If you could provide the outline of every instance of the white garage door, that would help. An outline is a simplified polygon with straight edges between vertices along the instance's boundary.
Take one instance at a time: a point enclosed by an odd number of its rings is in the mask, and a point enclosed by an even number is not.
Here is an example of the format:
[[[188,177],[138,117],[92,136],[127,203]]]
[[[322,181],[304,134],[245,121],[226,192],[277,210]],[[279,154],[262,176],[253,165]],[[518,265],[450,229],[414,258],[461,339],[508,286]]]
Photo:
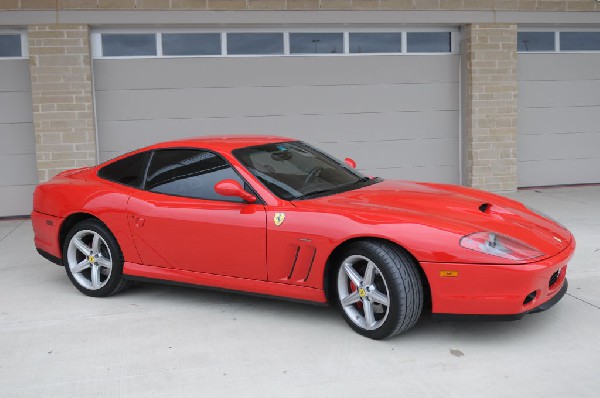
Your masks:
[[[0,202],[0,217],[19,215],[28,215],[32,208],[32,193],[38,181],[35,154],[35,141],[32,122],[32,103],[29,64],[27,59],[0,59]]]
[[[226,56],[216,57],[117,59],[95,58],[94,65],[100,156],[102,161],[147,144],[174,138],[215,134],[269,134],[289,136],[307,141],[341,158],[349,156],[356,160],[360,169],[377,176],[454,183],[459,183],[458,144],[459,54],[441,54],[284,56]]]
[[[556,53],[542,54],[519,54],[519,66],[518,71],[520,95],[519,101],[518,180],[519,187],[590,183],[600,183],[600,53]]]

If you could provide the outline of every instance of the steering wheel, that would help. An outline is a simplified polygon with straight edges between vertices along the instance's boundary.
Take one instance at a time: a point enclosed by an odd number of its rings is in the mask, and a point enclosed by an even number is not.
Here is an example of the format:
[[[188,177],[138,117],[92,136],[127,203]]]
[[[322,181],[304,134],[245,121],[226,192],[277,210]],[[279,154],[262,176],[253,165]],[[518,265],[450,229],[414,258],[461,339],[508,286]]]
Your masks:
[[[312,178],[313,179],[314,177],[318,177],[324,169],[324,168],[320,166],[316,166],[310,171],[304,181],[303,186],[308,184]]]

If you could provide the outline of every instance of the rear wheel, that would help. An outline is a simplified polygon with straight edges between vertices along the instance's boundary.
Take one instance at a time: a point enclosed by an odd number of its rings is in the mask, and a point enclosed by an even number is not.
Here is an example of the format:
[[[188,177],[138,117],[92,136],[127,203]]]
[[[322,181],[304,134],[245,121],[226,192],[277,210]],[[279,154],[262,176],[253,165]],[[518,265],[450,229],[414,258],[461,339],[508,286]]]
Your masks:
[[[371,241],[354,242],[342,251],[335,285],[337,293],[338,306],[346,322],[358,333],[373,339],[385,339],[408,330],[417,322],[423,308],[423,288],[417,266],[411,256],[399,248],[383,242]]]
[[[123,279],[122,275],[123,269],[123,256],[116,240],[110,231],[101,222],[94,220],[85,220],[78,223],[71,229],[66,237],[63,248],[63,261],[68,277],[76,288],[88,296],[101,297],[112,295],[128,287],[129,281]]]

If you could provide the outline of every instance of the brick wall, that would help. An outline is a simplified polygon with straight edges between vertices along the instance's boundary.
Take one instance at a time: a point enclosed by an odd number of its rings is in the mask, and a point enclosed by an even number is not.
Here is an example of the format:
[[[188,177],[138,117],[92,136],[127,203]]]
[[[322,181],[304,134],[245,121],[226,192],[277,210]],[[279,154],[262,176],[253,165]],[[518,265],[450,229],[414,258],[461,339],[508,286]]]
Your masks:
[[[463,113],[465,183],[469,186],[492,191],[514,191],[517,187],[517,104],[518,92],[517,69],[517,26],[508,24],[475,24],[466,26],[463,39],[463,66],[465,70],[464,84]]]
[[[62,170],[96,164],[95,129],[90,65],[89,34],[87,25],[37,25],[28,27],[33,107],[33,120],[36,142],[37,164],[40,183],[47,180]]]
[[[482,10],[549,11],[600,11],[600,2],[593,0],[59,0],[2,0],[0,4],[0,9],[56,9],[57,5],[63,10],[92,9],[114,9],[143,10],[156,9],[229,10],[401,10]]]

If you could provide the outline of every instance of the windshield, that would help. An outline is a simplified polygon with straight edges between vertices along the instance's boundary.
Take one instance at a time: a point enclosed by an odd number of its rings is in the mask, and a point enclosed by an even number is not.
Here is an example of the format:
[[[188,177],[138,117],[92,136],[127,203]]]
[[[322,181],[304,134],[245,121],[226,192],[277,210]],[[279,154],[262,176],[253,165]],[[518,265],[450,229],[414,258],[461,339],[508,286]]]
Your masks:
[[[365,176],[351,168],[303,142],[296,141],[292,142],[277,143],[239,149],[233,151],[234,156],[255,176],[278,197],[287,200],[301,199],[340,192],[361,187],[379,181]]]

